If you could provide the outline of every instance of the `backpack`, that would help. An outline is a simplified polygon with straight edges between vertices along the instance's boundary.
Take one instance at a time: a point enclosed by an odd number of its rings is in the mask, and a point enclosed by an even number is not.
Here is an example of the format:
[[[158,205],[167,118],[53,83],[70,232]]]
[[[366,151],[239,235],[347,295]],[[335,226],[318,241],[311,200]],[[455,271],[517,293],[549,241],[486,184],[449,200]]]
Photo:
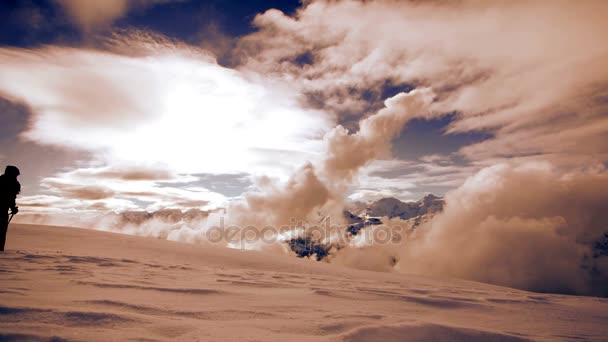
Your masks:
[[[10,178],[3,174],[4,175],[0,175],[0,208],[6,209],[11,208],[16,205],[15,204],[16,195],[20,193],[20,184],[15,178]]]

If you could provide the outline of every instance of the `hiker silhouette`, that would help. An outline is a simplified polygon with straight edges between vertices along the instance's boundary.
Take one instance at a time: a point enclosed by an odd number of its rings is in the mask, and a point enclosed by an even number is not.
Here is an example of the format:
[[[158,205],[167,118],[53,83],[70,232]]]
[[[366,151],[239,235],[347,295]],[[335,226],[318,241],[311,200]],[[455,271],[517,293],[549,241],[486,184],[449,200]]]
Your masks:
[[[0,251],[4,251],[5,244],[9,221],[9,208],[11,211],[11,216],[17,214],[18,208],[16,205],[16,197],[20,192],[20,184],[17,179],[20,174],[19,169],[14,166],[7,166],[3,175],[0,175]]]

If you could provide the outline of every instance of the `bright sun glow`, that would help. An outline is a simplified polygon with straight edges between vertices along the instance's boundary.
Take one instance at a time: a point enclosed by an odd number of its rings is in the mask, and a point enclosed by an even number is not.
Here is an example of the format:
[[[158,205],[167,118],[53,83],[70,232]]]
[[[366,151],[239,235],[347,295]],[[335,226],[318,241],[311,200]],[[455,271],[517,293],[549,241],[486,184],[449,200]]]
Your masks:
[[[73,49],[55,48],[51,57],[61,60],[59,64],[22,51],[6,62],[31,66],[11,71],[4,80],[13,84],[27,84],[34,73],[38,81],[30,87],[10,87],[13,98],[27,98],[37,110],[38,121],[26,135],[39,142],[63,145],[78,149],[101,151],[107,162],[161,163],[180,173],[233,173],[242,172],[283,177],[307,160],[314,159],[321,149],[321,136],[333,126],[328,114],[303,108],[288,88],[247,79],[237,71],[224,68],[208,60],[190,56],[162,54],[145,57],[128,57],[106,53],[88,52]],[[77,62],[85,65],[76,71],[71,65]],[[87,68],[88,63],[97,67]]]

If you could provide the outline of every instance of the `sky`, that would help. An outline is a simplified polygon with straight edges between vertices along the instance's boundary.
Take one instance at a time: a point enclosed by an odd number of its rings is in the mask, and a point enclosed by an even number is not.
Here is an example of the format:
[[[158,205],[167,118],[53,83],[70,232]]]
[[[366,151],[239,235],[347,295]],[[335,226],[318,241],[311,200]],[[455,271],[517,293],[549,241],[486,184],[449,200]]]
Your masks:
[[[3,1],[0,5],[0,164],[19,166],[23,191],[18,204],[28,213],[99,213],[128,210],[213,209],[244,200],[248,212],[287,205],[288,209],[305,212],[335,200],[368,201],[386,197],[415,201],[429,193],[442,196],[457,189],[480,171],[498,165],[550,165],[552,178],[604,172],[608,161],[608,48],[603,39],[608,30],[606,1],[308,1],[67,0],[33,1]],[[311,198],[301,187],[318,190]]]

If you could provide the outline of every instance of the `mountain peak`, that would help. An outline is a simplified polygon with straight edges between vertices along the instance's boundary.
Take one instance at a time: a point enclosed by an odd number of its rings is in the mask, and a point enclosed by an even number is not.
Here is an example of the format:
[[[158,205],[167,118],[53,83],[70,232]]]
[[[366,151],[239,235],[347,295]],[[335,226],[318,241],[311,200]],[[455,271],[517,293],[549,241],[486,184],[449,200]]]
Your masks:
[[[369,205],[366,210],[369,216],[382,217],[382,216],[395,217],[399,217],[403,219],[407,219],[429,213],[437,212],[442,210],[444,202],[443,199],[432,194],[428,194],[417,202],[405,202],[393,197],[388,197],[377,200]]]

